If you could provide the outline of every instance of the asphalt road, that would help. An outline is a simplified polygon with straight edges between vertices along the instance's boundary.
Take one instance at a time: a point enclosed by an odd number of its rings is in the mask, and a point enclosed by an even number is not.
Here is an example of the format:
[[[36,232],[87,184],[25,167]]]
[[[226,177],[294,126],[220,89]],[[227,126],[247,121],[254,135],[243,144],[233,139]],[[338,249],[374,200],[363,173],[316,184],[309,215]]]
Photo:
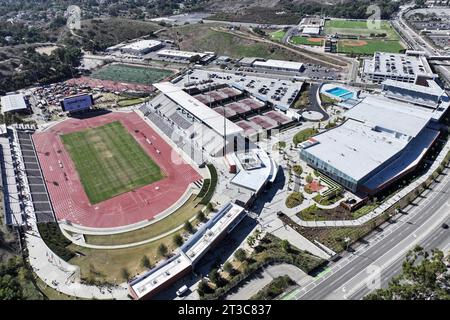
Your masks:
[[[394,223],[389,223],[382,227],[383,231],[372,235],[366,243],[357,247],[353,253],[348,253],[339,261],[331,265],[326,272],[307,285],[297,294],[296,299],[311,299],[315,300],[326,299],[343,299],[360,298],[371,290],[366,286],[376,280],[375,273],[380,275],[379,283],[384,286],[392,277],[401,271],[401,263],[406,253],[417,244],[430,248],[434,246],[448,246],[448,242],[450,231],[440,228],[441,224],[450,219],[450,206],[449,202],[450,186],[450,177],[446,169],[447,174],[440,183],[434,186],[433,190],[427,192],[417,205],[406,209],[407,214],[400,215]]]
[[[450,233],[448,229],[444,229],[440,226],[436,227],[433,230],[426,239],[419,244],[426,250],[437,248],[448,251],[450,248],[449,246],[450,242]],[[401,255],[401,258],[397,259],[394,263],[383,271],[381,279],[381,287],[386,288],[391,279],[401,273],[402,264],[406,255]],[[361,299],[372,291],[364,285],[361,289],[352,294],[349,298],[353,300],[357,300]],[[450,220],[448,217],[445,223],[450,224]]]

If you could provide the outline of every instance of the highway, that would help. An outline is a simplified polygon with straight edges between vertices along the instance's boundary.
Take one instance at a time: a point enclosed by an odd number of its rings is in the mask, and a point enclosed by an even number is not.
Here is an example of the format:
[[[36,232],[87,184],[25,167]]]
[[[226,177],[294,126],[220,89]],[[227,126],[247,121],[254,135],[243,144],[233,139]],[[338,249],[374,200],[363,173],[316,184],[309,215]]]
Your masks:
[[[401,33],[414,50],[424,51],[430,56],[439,56],[442,54],[440,52],[425,40],[414,30],[408,25],[404,19],[404,14],[413,6],[403,6],[398,14],[397,20],[393,24],[397,31]],[[447,83],[450,83],[450,69],[446,66],[436,65],[435,69],[440,72],[445,79]]]
[[[405,213],[399,216],[394,223],[388,223],[382,227],[382,231],[371,235],[365,244],[359,245],[353,253],[348,253],[339,261],[330,265],[328,269],[300,290],[296,295],[295,299],[310,299],[314,300],[327,299],[359,299],[374,289],[387,284],[392,277],[401,271],[401,265],[406,253],[416,245],[421,245],[428,249],[436,247],[448,249],[450,230],[441,228],[442,223],[450,221],[450,182],[449,169],[445,169],[446,174],[440,183],[434,186],[432,190],[427,190],[418,204],[406,208]]]

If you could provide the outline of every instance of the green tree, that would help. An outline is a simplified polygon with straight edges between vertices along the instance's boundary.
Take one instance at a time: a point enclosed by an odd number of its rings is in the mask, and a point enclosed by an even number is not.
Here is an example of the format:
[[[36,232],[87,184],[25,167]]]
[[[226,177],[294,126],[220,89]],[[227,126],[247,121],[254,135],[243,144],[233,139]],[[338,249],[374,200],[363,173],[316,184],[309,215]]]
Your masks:
[[[231,275],[233,273],[234,269],[232,265],[228,260],[223,266],[224,271]]]
[[[198,293],[201,297],[204,296],[205,293],[208,293],[212,291],[211,287],[210,287],[205,279],[201,279],[201,280],[198,285],[197,290]]]
[[[141,266],[145,268],[149,268],[151,267],[151,263],[149,259],[146,255],[144,255],[141,260]]]
[[[197,214],[196,218],[201,222],[205,222],[206,221],[206,217],[203,211],[200,210]]]
[[[256,240],[254,236],[253,235],[249,235],[251,236],[248,236],[247,241],[248,245],[252,247],[254,246]]]
[[[164,256],[163,257],[167,255],[168,251],[168,250],[167,246],[163,243],[161,243],[158,247],[157,251],[160,256]]]
[[[212,269],[208,275],[208,277],[212,283],[214,283],[217,287],[221,287],[225,284],[225,280],[220,274],[216,268]]]
[[[121,276],[123,279],[128,281],[130,277],[130,274],[127,268],[122,268],[121,271]]]
[[[184,228],[187,232],[192,233],[193,233],[194,229],[192,225],[189,221],[186,221],[184,225]]]
[[[237,250],[234,254],[234,256],[238,261],[243,262],[247,259],[247,254],[245,250],[241,248]]]
[[[180,247],[183,243],[184,241],[181,235],[177,233],[177,234],[174,235],[173,239],[173,243],[178,247]]]
[[[435,249],[431,251],[431,254],[422,248],[417,246],[407,254],[402,267],[402,274],[392,279],[386,289],[379,289],[368,295],[363,299],[372,300],[450,300],[450,294],[449,285],[450,281],[450,275],[448,272],[446,263],[450,263],[450,259],[445,257],[442,251]]]

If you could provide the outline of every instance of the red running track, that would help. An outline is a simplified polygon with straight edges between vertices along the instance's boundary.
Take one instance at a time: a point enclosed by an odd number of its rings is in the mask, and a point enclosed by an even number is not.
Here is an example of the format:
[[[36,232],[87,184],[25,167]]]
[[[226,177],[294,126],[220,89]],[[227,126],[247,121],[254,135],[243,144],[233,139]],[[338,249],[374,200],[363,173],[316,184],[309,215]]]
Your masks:
[[[186,191],[190,183],[202,178],[194,168],[185,162],[178,159],[177,163],[171,160],[172,154],[176,154],[170,145],[166,142],[134,112],[126,113],[120,111],[86,119],[68,119],[42,132],[36,132],[33,136],[35,146],[55,213],[58,220],[67,220],[75,224],[88,227],[104,228],[124,226],[146,220],[151,220],[154,216],[173,205]],[[95,205],[91,205],[81,183],[74,165],[63,145],[59,136],[68,133],[109,123],[115,121],[120,121],[161,168],[165,172],[166,178],[151,184],[111,198]],[[147,143],[147,139],[153,143]],[[156,150],[162,152],[158,154]]]

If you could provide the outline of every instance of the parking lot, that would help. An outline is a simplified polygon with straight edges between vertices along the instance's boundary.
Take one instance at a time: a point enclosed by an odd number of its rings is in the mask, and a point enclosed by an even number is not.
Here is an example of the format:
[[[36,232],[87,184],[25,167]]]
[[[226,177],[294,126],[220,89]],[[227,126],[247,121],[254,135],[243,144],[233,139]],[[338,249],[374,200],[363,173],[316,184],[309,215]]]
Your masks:
[[[231,73],[211,71],[198,69],[194,69],[191,73],[186,74],[176,85],[185,86],[188,84],[199,86],[203,85],[205,86],[224,83],[233,86],[238,89],[248,91],[254,96],[263,101],[268,101],[282,109],[288,109],[300,92],[303,82],[301,81],[271,78],[260,76],[247,75],[240,72]]]

